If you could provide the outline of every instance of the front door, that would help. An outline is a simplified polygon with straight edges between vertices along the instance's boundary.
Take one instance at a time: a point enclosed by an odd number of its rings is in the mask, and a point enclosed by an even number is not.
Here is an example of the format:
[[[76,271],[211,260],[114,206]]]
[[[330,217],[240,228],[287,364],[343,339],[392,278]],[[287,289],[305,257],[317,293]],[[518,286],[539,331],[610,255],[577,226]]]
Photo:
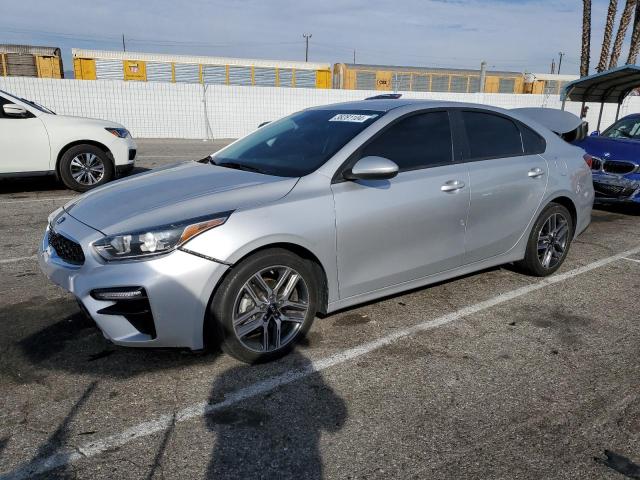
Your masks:
[[[2,109],[2,105],[13,102],[0,95],[0,173],[44,172],[50,170],[50,149],[48,135],[42,121],[38,118],[30,114],[24,118],[8,116]]]
[[[376,156],[387,158],[398,164],[401,173],[389,180],[340,181],[332,185],[336,215],[338,271],[340,295],[342,299],[392,286],[458,267],[463,262],[465,226],[469,203],[469,182],[467,165],[454,163],[450,123],[447,111],[432,111],[419,113],[398,120],[362,147],[355,157]]]

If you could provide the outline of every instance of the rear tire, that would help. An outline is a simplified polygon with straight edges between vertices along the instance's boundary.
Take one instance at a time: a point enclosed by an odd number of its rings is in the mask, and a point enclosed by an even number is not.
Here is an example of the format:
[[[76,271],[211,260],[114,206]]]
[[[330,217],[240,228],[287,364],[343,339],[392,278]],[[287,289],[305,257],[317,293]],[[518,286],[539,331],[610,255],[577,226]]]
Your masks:
[[[566,207],[556,203],[551,203],[542,210],[531,231],[527,244],[525,258],[521,261],[516,263],[516,266],[528,274],[541,277],[550,275],[560,268],[566,258],[572,241],[575,228],[571,214]]]
[[[91,189],[104,184],[113,179],[114,175],[114,167],[112,161],[104,151],[94,145],[84,144],[80,144],[69,149],[62,155],[59,166],[59,172],[62,182],[70,189],[80,192],[85,192]]]
[[[285,249],[274,248],[259,252],[247,258],[234,267],[224,279],[215,293],[210,306],[211,333],[218,336],[209,343],[219,343],[224,351],[239,360],[248,363],[258,363],[274,360],[287,354],[306,334],[315,318],[319,296],[319,283],[314,273],[313,264]]]

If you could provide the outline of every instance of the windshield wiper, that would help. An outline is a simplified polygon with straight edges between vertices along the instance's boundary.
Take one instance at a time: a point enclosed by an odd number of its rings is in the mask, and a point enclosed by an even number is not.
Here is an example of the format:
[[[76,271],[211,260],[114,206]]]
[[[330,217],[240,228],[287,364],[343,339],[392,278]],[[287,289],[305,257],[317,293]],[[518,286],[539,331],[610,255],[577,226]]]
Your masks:
[[[215,162],[214,158],[211,158],[211,163],[217,166],[234,169],[253,172],[258,173],[265,174],[264,171],[256,167],[248,165],[235,162],[229,162],[219,163]]]

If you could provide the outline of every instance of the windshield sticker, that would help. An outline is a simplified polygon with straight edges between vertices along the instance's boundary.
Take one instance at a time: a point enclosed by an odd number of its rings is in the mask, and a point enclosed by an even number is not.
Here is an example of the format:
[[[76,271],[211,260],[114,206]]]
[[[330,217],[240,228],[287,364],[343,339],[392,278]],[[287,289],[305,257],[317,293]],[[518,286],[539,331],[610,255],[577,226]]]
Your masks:
[[[368,115],[360,114],[348,114],[345,113],[341,114],[337,114],[328,121],[337,122],[348,122],[363,123],[369,120],[378,116],[377,114]]]

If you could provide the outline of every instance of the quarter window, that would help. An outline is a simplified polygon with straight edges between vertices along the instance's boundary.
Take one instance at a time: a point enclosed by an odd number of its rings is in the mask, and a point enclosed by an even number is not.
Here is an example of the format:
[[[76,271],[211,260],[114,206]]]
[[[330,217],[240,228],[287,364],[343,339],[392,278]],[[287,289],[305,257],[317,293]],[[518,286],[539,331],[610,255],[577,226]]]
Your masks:
[[[464,111],[462,114],[469,144],[470,154],[470,160],[515,156],[523,155],[522,139],[520,135],[520,131],[514,122],[504,117],[488,113],[471,111]]]
[[[360,158],[367,156],[378,156],[386,158],[396,163],[401,171],[444,165],[452,163],[452,141],[448,112],[430,112],[411,116],[397,122],[362,149]]]
[[[520,124],[520,128],[522,137],[522,141],[525,155],[531,155],[544,153],[546,147],[546,143],[543,137],[524,125]]]

